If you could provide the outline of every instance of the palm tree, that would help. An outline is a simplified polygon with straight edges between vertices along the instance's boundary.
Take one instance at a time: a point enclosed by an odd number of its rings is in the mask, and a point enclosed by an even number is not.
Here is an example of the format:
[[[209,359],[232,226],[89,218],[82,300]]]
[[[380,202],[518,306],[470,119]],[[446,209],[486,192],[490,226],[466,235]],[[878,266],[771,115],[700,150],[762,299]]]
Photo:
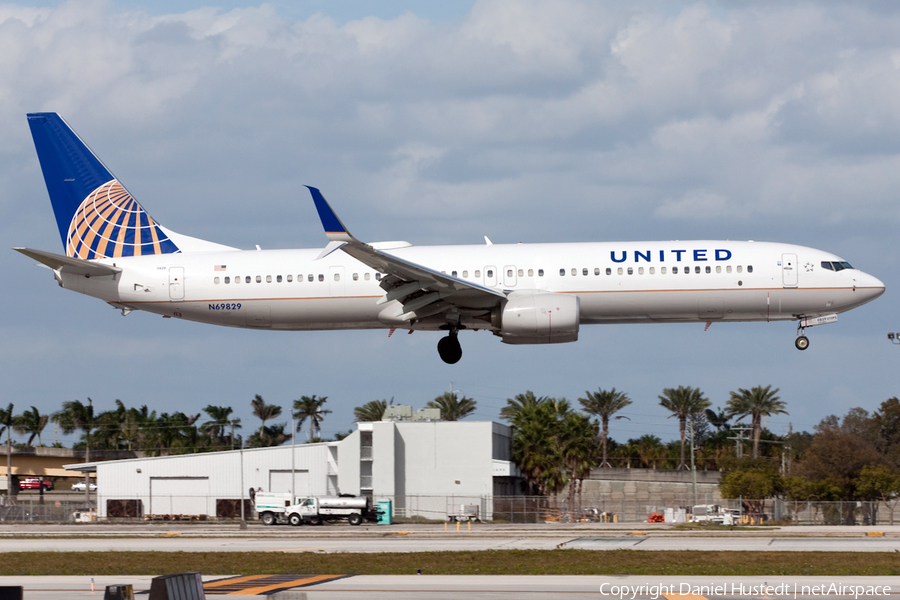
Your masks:
[[[202,423],[200,427],[200,431],[209,437],[211,443],[221,445],[231,445],[231,439],[226,439],[225,430],[232,425],[236,428],[241,428],[240,419],[232,419],[230,416],[234,410],[230,407],[209,405],[202,410],[207,413],[211,420]]]
[[[730,422],[729,424],[730,417],[727,412],[718,407],[718,412],[708,408],[705,411],[706,420],[709,424],[715,427],[717,432],[726,431],[730,429]]]
[[[749,390],[739,388],[737,392],[731,392],[727,405],[727,410],[730,417],[737,416],[739,420],[746,416],[751,416],[752,430],[754,440],[752,454],[752,458],[758,458],[758,450],[761,431],[761,421],[763,416],[767,417],[774,414],[788,414],[785,408],[787,404],[775,395],[779,392],[778,388],[772,390],[770,385],[765,387],[757,386]]]
[[[361,406],[354,408],[355,421],[360,422],[372,422],[381,421],[387,407],[393,405],[394,398],[389,401],[385,400],[375,400],[368,402]]]
[[[14,406],[11,402],[6,410],[0,408],[0,436],[1,438],[4,432],[7,434],[7,445],[11,446],[11,434],[15,423],[14,410]]]
[[[6,474],[7,490],[7,498],[10,498],[10,491],[12,490],[11,481],[11,430],[13,423],[14,404],[10,403],[7,409],[0,409],[0,438],[5,431],[7,435],[7,446],[6,450],[7,464]]]
[[[31,434],[26,443],[27,446],[31,446],[35,436],[39,441],[39,445],[43,446],[40,435],[42,431],[46,426],[49,420],[49,415],[41,415],[39,411],[36,407],[32,406],[30,411],[26,411],[14,418],[13,428],[17,433],[24,434]]]
[[[262,397],[257,393],[251,403],[254,416],[260,418],[262,422],[260,433],[261,436],[263,433],[266,421],[276,418],[281,415],[283,409],[279,406],[270,404],[266,404]]]
[[[612,415],[633,403],[624,392],[619,392],[613,387],[610,391],[600,389],[596,392],[585,391],[586,397],[578,399],[586,413],[600,417],[602,425],[601,439],[602,449],[602,458],[599,467],[611,467],[607,459],[608,424]],[[615,419],[628,418],[620,416]]]
[[[696,413],[700,413],[710,406],[711,402],[705,398],[699,388],[680,386],[676,389],[665,388],[662,395],[658,396],[661,405],[672,413],[670,417],[677,417],[679,421],[680,440],[681,444],[679,470],[686,468],[685,459],[686,420]]]
[[[529,390],[522,394],[518,394],[513,398],[507,400],[507,404],[500,412],[500,418],[512,423],[521,411],[527,408],[532,408],[543,402],[547,401],[548,397],[536,397],[533,392]]]
[[[65,434],[70,434],[80,429],[84,432],[86,442],[85,463],[90,462],[90,449],[92,444],[91,433],[96,426],[96,420],[91,398],[88,398],[88,402],[85,406],[80,400],[65,401],[62,405],[62,409],[51,416],[51,420],[57,423]],[[85,472],[85,503],[90,504],[90,484],[88,472]]]
[[[560,424],[561,428],[560,444],[561,456],[566,467],[569,483],[569,497],[568,508],[574,521],[575,497],[577,492],[580,500],[580,493],[583,480],[597,464],[596,451],[597,423],[591,421],[586,415],[570,410],[563,418]]]
[[[476,410],[477,402],[473,399],[465,397],[458,398],[454,392],[447,392],[426,403],[427,408],[438,408],[441,412],[441,420],[448,421],[457,421],[471,414]]]
[[[278,423],[264,427],[262,431],[253,433],[247,440],[247,447],[252,448],[279,446],[287,440],[289,436],[285,431],[288,423]]]
[[[322,408],[328,397],[319,398],[315,395],[312,396],[302,396],[301,399],[293,401],[294,417],[298,420],[297,425],[297,431],[299,431],[306,420],[309,419],[310,425],[309,436],[308,441],[312,441],[315,436],[315,432],[320,429],[320,425],[326,415],[332,412]]]

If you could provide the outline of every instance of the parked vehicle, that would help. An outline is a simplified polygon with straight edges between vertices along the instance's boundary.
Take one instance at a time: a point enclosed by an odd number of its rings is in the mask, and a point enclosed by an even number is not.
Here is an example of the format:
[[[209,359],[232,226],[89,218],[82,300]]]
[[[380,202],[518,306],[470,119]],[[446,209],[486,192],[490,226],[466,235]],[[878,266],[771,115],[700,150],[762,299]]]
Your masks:
[[[71,488],[72,491],[81,492],[85,492],[85,484],[82,480],[72,485]],[[98,487],[95,483],[91,482],[89,485],[89,491],[93,492],[97,491]]]
[[[258,516],[264,525],[270,525],[288,523],[295,526],[303,524],[319,525],[326,521],[339,520],[347,520],[352,526],[360,525],[364,520],[375,521],[377,517],[368,497],[347,495],[298,498],[292,504],[290,494],[256,493],[256,508]]]
[[[255,509],[258,517],[264,525],[284,524],[288,522],[287,513],[287,509],[301,501],[301,498],[293,499],[290,493],[255,492]]]
[[[291,525],[299,525],[303,523],[314,525],[321,525],[324,521],[341,520],[346,519],[350,525],[359,526],[364,520],[377,521],[377,515],[371,506],[369,498],[365,496],[342,495],[338,496],[309,497],[288,510],[288,519]]]
[[[705,522],[733,526],[739,522],[741,514],[739,510],[726,508],[713,504],[708,505],[697,505],[692,507],[692,512],[690,522]]]
[[[42,488],[46,491],[52,490],[54,486],[52,481],[48,480],[43,480],[39,477],[26,477],[19,481],[19,488],[23,490],[30,489],[36,489],[38,490]]]

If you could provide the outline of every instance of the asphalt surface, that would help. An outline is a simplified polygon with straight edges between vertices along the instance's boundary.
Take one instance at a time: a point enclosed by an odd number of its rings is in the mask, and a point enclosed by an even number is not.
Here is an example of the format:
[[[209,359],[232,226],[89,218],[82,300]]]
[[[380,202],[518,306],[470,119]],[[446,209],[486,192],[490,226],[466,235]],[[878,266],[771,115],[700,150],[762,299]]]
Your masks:
[[[705,599],[730,600],[896,600],[900,595],[900,579],[895,577],[705,577],[581,576],[449,576],[405,575],[401,576],[358,576],[342,578],[291,589],[289,593],[282,592],[282,598],[296,600],[348,600],[362,598],[377,600],[438,600],[462,598],[475,600],[502,599],[590,598],[601,600],[700,600]],[[149,590],[151,577],[94,577],[94,592],[91,592],[91,577],[0,577],[0,586],[22,585],[26,600],[61,600],[71,598],[102,598],[106,584],[132,584],[136,595]],[[261,596],[229,592],[228,598],[251,600]],[[221,579],[221,576],[204,576],[205,583]],[[208,589],[207,598],[220,597]],[[280,599],[277,593],[269,598]]]
[[[0,526],[0,552],[63,551],[258,552],[404,552],[571,548],[599,550],[677,551],[690,550],[718,551],[875,552],[900,552],[900,527],[793,527],[700,531],[676,530],[669,526],[633,530],[594,524],[571,526],[474,524],[470,530],[465,524],[459,530],[439,524],[352,527],[343,523],[320,527],[266,527],[255,525],[242,532],[234,525],[197,525],[172,523],[164,526],[127,524],[31,525]]]

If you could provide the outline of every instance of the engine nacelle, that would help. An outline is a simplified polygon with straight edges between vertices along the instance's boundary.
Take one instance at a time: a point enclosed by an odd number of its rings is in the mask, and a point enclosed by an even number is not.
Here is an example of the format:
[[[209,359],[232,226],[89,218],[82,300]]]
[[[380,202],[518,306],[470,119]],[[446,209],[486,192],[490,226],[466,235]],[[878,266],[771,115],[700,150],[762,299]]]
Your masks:
[[[547,293],[511,295],[500,311],[500,334],[504,343],[511,344],[541,344],[574,342],[578,339],[580,308],[579,297],[571,295]]]

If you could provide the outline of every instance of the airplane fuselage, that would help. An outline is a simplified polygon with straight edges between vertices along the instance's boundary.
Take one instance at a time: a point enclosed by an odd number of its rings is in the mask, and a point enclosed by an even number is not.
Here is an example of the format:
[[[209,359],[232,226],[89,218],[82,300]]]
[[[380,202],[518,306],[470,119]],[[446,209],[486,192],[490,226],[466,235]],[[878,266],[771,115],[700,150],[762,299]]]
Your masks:
[[[543,292],[575,295],[580,299],[580,324],[791,320],[840,313],[872,300],[884,291],[882,282],[854,268],[826,269],[823,263],[840,265],[841,259],[833,254],[802,246],[764,242],[694,241],[678,242],[575,243],[456,246],[393,247],[385,252],[449,275],[509,294]],[[207,252],[104,259],[97,261],[123,269],[119,276],[93,277],[63,274],[62,286],[102,299],[118,307],[142,310],[166,316],[225,326],[293,330],[367,329],[382,328],[439,329],[443,321],[397,319],[403,313],[398,301],[376,304],[386,293],[379,285],[382,275],[340,251],[317,260],[321,249]],[[500,325],[483,315],[462,321],[470,329],[498,329]]]

